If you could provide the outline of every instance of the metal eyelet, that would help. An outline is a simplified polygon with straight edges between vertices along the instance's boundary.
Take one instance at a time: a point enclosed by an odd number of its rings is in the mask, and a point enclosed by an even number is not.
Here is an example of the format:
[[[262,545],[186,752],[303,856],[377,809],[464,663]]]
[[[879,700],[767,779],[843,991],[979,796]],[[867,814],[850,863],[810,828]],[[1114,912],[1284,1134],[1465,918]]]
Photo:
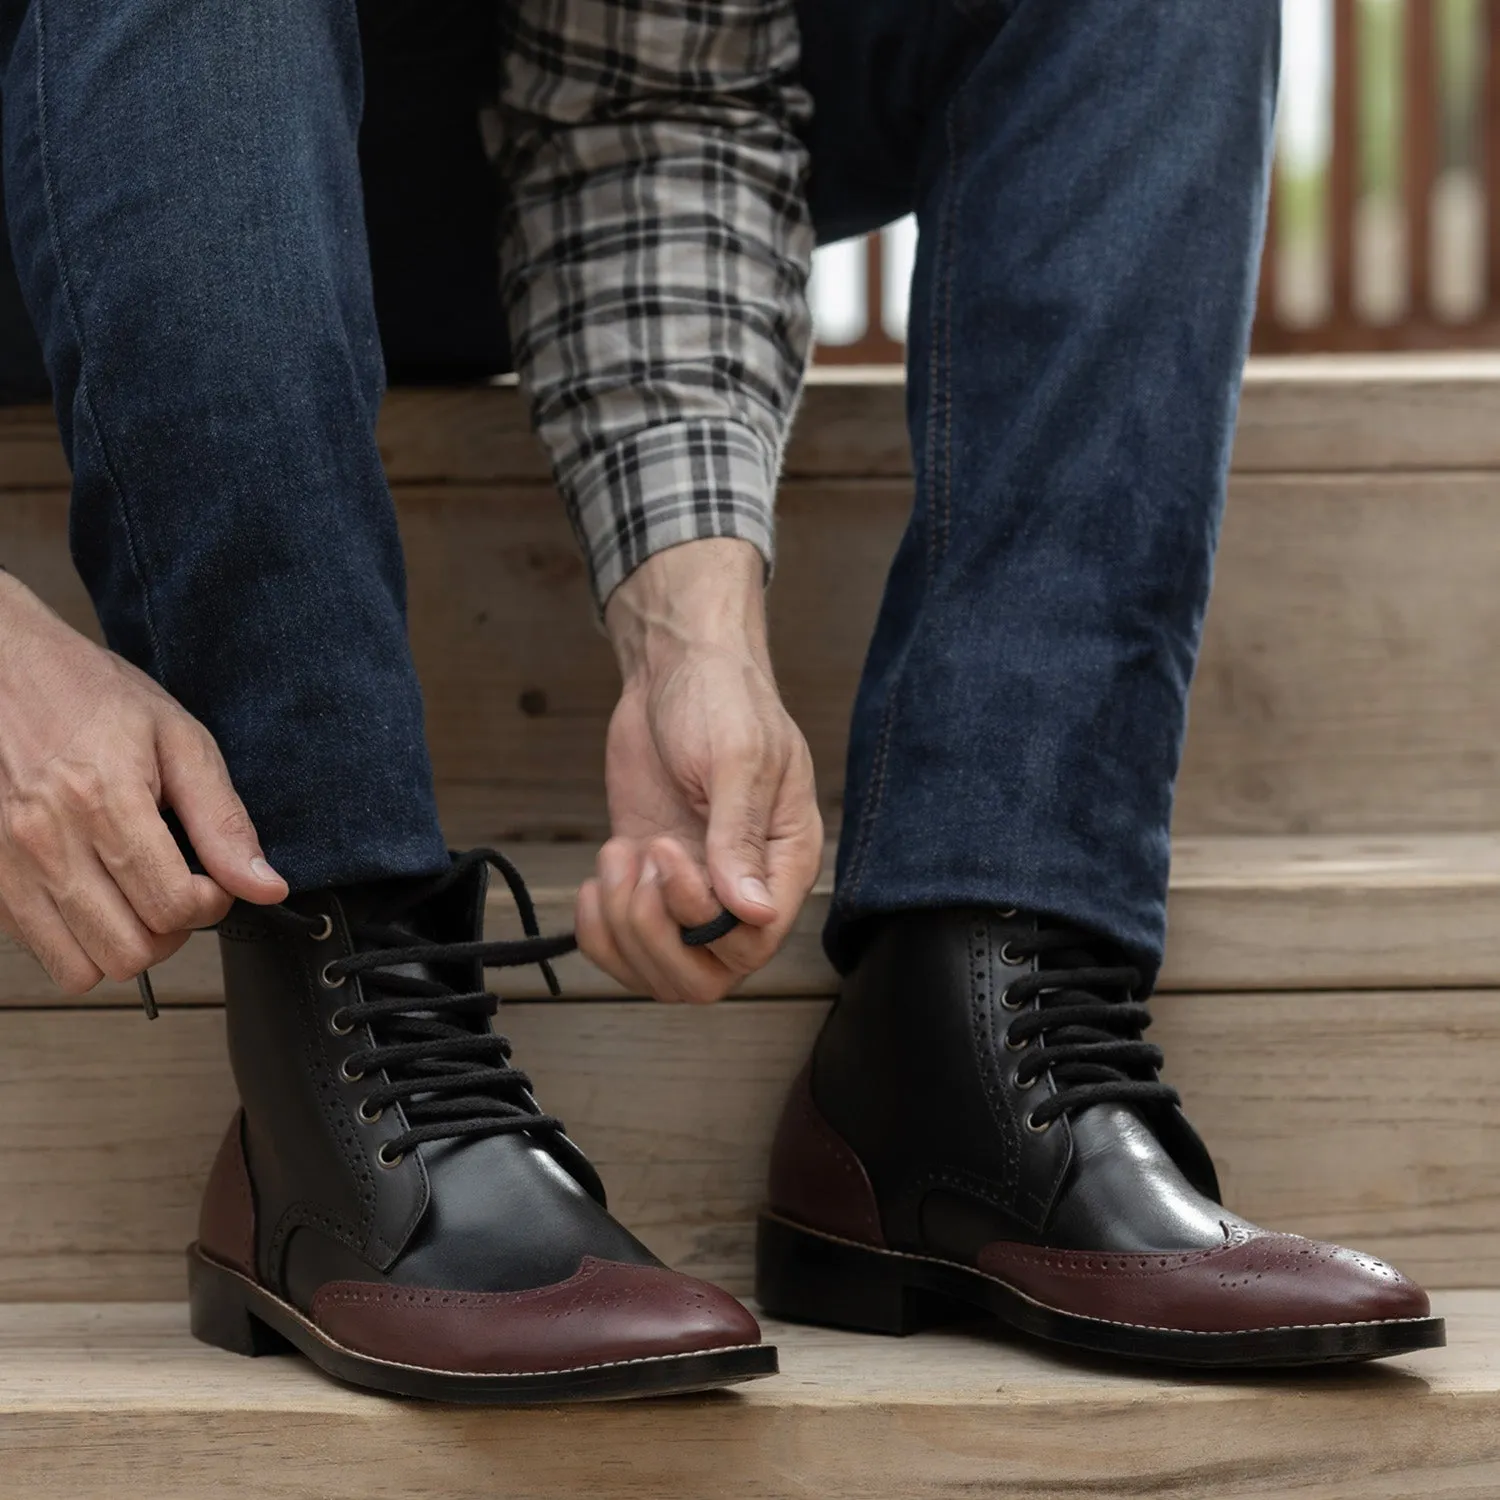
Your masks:
[[[1014,1040],[1007,1030],[1004,1040],[1004,1046],[1007,1051],[1013,1053],[1023,1051],[1031,1043],[1029,1038],[1020,1041]]]
[[[329,971],[338,960],[334,960],[323,967],[319,974],[320,982],[324,988],[333,989],[341,988],[347,981],[347,975],[341,975],[334,978],[329,976]]]
[[[404,1153],[396,1153],[393,1157],[387,1155],[387,1143],[383,1143],[376,1152],[376,1160],[382,1168],[389,1170],[398,1167],[404,1158]]]
[[[1036,1122],[1034,1110],[1026,1116],[1025,1123],[1027,1130],[1034,1134],[1042,1134],[1051,1128],[1052,1120],[1040,1124]]]
[[[326,941],[334,934],[334,924],[331,915],[327,913],[322,913],[320,919],[323,924],[322,929],[310,934],[311,940],[317,942]]]
[[[1024,966],[1031,960],[1013,950],[1010,942],[1006,941],[1001,947],[999,953],[1000,961],[1007,966],[1016,967]]]
[[[1018,915],[1018,909],[1015,908],[1001,909],[998,913],[999,918],[1003,920],[1012,919]]]
[[[1018,1072],[1013,1081],[1015,1089],[1021,1093],[1029,1092],[1040,1080],[1040,1073],[1035,1073],[1023,1081]]]
[[[354,1071],[349,1068],[349,1058],[346,1057],[340,1064],[338,1071],[340,1079],[347,1083],[359,1082],[364,1076],[363,1070]]]
[[[344,1024],[340,1024],[340,1018],[347,1017],[347,1010],[341,1007],[332,1014],[328,1021],[328,1029],[335,1036],[348,1036],[355,1028],[355,1024],[352,1019],[348,1019]]]
[[[361,1101],[357,1109],[357,1114],[360,1121],[365,1124],[370,1125],[379,1121],[383,1115],[383,1108],[378,1108],[372,1113],[368,1111],[368,1099]]]
[[[1000,1005],[1005,1011],[1018,1012],[1024,1008],[1024,1001],[1010,999],[1010,988],[1008,987],[1000,994]]]

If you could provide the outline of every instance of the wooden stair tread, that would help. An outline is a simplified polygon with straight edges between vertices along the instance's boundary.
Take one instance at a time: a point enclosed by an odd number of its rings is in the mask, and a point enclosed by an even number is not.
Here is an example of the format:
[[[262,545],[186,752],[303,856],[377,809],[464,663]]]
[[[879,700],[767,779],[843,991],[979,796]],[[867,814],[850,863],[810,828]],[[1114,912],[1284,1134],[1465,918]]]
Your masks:
[[[1491,467],[1500,464],[1500,430],[1494,420],[1496,392],[1500,390],[1500,358],[1490,351],[1452,353],[1253,358],[1246,367],[1234,460],[1236,472],[1264,472]],[[550,473],[513,380],[486,385],[394,389],[382,409],[379,439],[387,470],[394,483],[443,479],[547,482]],[[787,476],[909,474],[903,374],[898,366],[814,368],[784,466]],[[49,406],[0,407],[0,489],[66,485],[69,478]]]
[[[1169,949],[1161,987],[1167,991],[1464,987],[1500,984],[1500,838],[1500,834],[1407,837],[1181,837],[1176,843],[1169,912]],[[818,940],[832,887],[833,845],[828,846],[822,875],[782,953],[742,989],[741,998],[802,997],[834,993],[836,982]],[[592,871],[595,847],[586,843],[518,844],[509,849],[529,882],[545,932],[569,929],[577,887]],[[153,976],[163,1005],[216,1003],[220,994],[216,946],[211,936],[200,935]],[[63,1004],[32,960],[8,940],[0,937],[0,1007]],[[559,964],[567,997],[580,999],[620,996],[620,988],[579,956]],[[499,985],[510,999],[540,998],[546,991],[536,970],[511,971]],[[79,1003],[136,1005],[134,985],[103,984]],[[520,931],[502,885],[491,896],[491,931]]]
[[[417,1493],[472,1497],[607,1493],[614,1500],[703,1500],[703,1496],[810,1497],[1089,1496],[1096,1499],[1169,1493],[1179,1500],[1228,1500],[1240,1496],[1350,1497],[1465,1496],[1494,1493],[1500,1463],[1500,1293],[1452,1292],[1435,1300],[1449,1322],[1449,1348],[1345,1370],[1221,1379],[1107,1368],[965,1330],[890,1340],[768,1324],[786,1373],[730,1393],[650,1403],[502,1412],[386,1400],[339,1388],[297,1357],[245,1360],[194,1343],[181,1305],[20,1305],[0,1309],[0,1430],[10,1493],[87,1500],[128,1490],[167,1500],[318,1495],[324,1500]]]
[[[1017,1336],[991,1335],[984,1322],[900,1338],[864,1336],[764,1319],[763,1334],[781,1350],[781,1376],[744,1386],[741,1401],[767,1406],[951,1403],[997,1408],[1024,1401],[1163,1399],[1178,1402],[1252,1401],[1293,1388],[1315,1393],[1320,1384],[1377,1387],[1398,1382],[1363,1375],[1418,1377],[1429,1395],[1500,1394],[1500,1290],[1456,1290],[1434,1294],[1434,1313],[1448,1319],[1449,1345],[1337,1373],[1228,1377],[1159,1371],[1073,1358]],[[243,1359],[206,1346],[188,1334],[186,1304],[177,1302],[0,1304],[0,1413],[68,1409],[307,1409],[358,1412],[385,1406],[324,1377],[303,1358]]]

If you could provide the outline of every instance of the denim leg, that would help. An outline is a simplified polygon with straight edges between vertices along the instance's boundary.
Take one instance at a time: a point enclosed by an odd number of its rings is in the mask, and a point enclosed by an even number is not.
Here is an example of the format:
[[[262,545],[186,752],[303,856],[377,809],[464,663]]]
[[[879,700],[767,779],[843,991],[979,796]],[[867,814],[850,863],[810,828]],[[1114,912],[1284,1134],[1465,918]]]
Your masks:
[[[20,282],[45,354],[64,443],[74,471],[71,548],[112,647],[150,673],[214,733],[275,866],[298,888],[442,868],[446,864],[405,621],[405,578],[395,520],[373,433],[384,377],[372,310],[356,151],[361,95],[359,37],[353,0],[130,0],[0,0],[0,97],[3,101],[6,209]]]
[[[4,224],[4,214],[0,211],[0,405],[46,400],[48,385],[40,349],[28,318],[15,272]],[[0,128],[0,207],[4,196],[3,151],[3,128]]]
[[[853,717],[836,897],[824,942],[843,968],[857,955],[861,917],[896,909],[975,902],[1051,912],[1112,936],[1154,973],[1163,945],[1172,797],[1217,535],[1262,237],[1279,49],[1279,0],[1205,6],[1194,0],[989,0],[991,23],[945,98],[910,113],[928,122],[910,185],[921,232],[909,330],[908,405],[916,479],[915,508],[889,579]],[[926,46],[928,5],[910,0],[916,47]],[[838,160],[812,168],[837,178]]]

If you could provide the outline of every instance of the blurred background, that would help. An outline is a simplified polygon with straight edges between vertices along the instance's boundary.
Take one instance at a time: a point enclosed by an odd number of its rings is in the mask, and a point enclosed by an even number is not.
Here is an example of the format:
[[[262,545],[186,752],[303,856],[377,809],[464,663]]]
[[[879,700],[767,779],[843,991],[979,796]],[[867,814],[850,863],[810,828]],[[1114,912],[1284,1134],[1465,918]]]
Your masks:
[[[1500,0],[1283,0],[1284,42],[1277,170],[1253,347],[1260,353],[1500,347]],[[916,228],[909,219],[867,239],[820,249],[814,268],[813,303],[821,363],[885,363],[901,359]]]

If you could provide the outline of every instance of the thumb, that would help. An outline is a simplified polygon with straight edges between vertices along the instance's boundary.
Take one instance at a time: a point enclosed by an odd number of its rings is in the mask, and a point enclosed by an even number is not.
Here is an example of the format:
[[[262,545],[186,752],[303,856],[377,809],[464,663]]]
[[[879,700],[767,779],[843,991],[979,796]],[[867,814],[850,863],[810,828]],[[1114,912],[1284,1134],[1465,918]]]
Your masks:
[[[767,830],[776,787],[746,771],[736,770],[717,779],[710,789],[710,806],[706,842],[706,858],[715,896],[731,913],[753,926],[767,926],[778,915],[767,882]]]
[[[226,893],[256,904],[273,904],[285,899],[290,889],[265,859],[252,820],[234,788],[222,756],[209,733],[193,720],[162,728],[158,744],[164,803],[174,810],[206,872]]]

